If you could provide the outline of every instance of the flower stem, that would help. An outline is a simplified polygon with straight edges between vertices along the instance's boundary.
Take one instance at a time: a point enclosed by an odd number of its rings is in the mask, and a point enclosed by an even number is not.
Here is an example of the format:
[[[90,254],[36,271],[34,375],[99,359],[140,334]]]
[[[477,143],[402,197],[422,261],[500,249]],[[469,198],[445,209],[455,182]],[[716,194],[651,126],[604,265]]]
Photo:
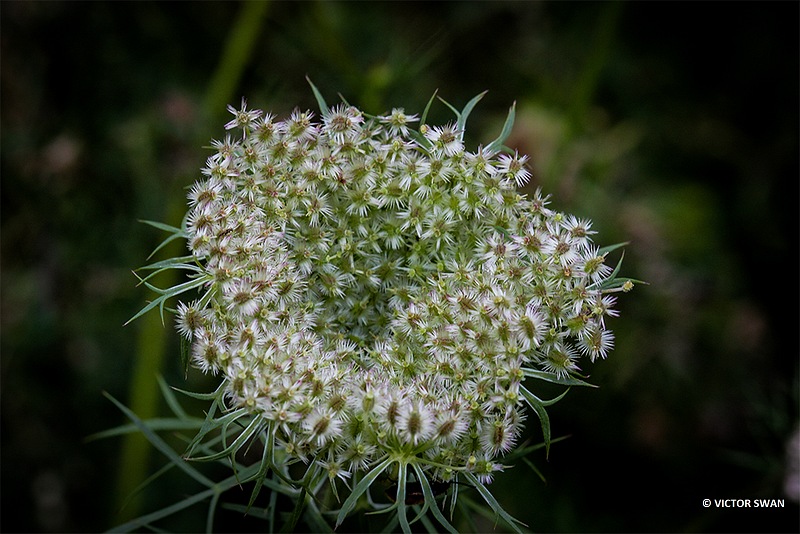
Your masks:
[[[231,101],[244,71],[252,54],[269,1],[247,1],[242,7],[238,18],[231,28],[220,61],[207,89],[203,104],[203,112],[207,116],[225,108],[225,103]],[[137,337],[136,351],[129,389],[129,406],[144,420],[155,417],[158,409],[157,389],[153,377],[161,371],[168,338],[167,333],[158,314],[148,314],[142,317]],[[149,444],[141,435],[130,434],[124,439],[119,467],[116,497],[122,520],[139,516],[140,499],[132,495],[136,489],[146,478],[149,465]],[[185,204],[182,195],[169,195],[172,200],[166,207],[167,220],[180,222],[185,211]],[[172,287],[177,283],[178,273],[175,269],[163,273],[159,280],[161,287]],[[165,247],[162,253],[167,257],[180,256],[172,247]]]

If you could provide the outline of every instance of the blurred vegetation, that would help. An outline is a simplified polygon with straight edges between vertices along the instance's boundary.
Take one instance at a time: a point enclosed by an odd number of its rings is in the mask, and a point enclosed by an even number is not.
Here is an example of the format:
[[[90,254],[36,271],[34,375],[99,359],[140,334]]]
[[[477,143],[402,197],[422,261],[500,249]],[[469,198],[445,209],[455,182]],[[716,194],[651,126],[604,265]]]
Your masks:
[[[554,436],[571,436],[532,460],[546,478],[546,484],[522,463],[498,477],[493,489],[508,511],[539,531],[798,531],[798,507],[785,488],[790,435],[798,429],[798,3],[609,3],[458,2],[436,3],[279,2],[255,5],[233,3],[0,2],[2,302],[0,531],[94,531],[107,529],[129,514],[173,502],[188,481],[176,475],[150,487],[119,513],[132,483],[165,463],[153,450],[117,439],[86,442],[85,437],[123,422],[122,414],[100,394],[103,390],[143,411],[160,412],[156,372],[181,388],[208,391],[208,379],[181,369],[177,336],[154,315],[122,328],[148,297],[132,276],[163,236],[137,219],[179,224],[186,192],[205,160],[209,139],[221,136],[225,104],[247,97],[250,105],[285,115],[295,107],[316,109],[306,75],[333,101],[336,93],[374,114],[395,107],[421,111],[435,89],[457,108],[486,88],[491,91],[469,119],[472,145],[495,138],[511,102],[517,101],[518,119],[510,144],[533,158],[534,184],[553,194],[556,208],[593,219],[601,245],[626,240],[625,274],[650,282],[619,300],[622,316],[613,323],[618,345],[610,358],[587,369],[600,390],[574,390],[551,411]],[[702,508],[702,498],[786,498],[786,509],[773,510]],[[233,514],[218,518],[218,530],[259,529]],[[203,517],[170,526],[183,532],[202,528]],[[431,121],[451,119],[445,106],[433,106]]]

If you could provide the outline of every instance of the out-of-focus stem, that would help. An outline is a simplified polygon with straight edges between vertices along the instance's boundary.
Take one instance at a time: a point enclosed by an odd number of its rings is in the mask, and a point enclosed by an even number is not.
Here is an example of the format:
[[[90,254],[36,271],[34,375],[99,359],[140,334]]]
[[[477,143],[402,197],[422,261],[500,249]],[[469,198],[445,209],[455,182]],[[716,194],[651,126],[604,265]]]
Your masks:
[[[203,103],[203,116],[209,118],[219,114],[227,103],[231,103],[244,71],[252,55],[262,22],[269,6],[269,1],[254,0],[243,4],[238,17],[232,26],[219,62],[207,89]],[[141,419],[146,420],[155,417],[158,411],[158,390],[156,378],[163,365],[168,339],[168,325],[163,325],[158,312],[152,312],[138,319],[137,342],[133,369],[130,380],[128,405]],[[142,435],[130,434],[123,441],[117,481],[117,509],[122,511],[116,520],[125,520],[138,516],[142,500],[133,493],[146,478],[149,468],[150,445]],[[179,226],[186,208],[184,196],[177,193],[169,196],[164,211],[164,220],[170,224]],[[171,270],[163,273],[153,281],[158,287],[170,287],[178,283],[178,271]],[[173,242],[161,252],[163,257],[173,257],[181,254],[183,243]]]

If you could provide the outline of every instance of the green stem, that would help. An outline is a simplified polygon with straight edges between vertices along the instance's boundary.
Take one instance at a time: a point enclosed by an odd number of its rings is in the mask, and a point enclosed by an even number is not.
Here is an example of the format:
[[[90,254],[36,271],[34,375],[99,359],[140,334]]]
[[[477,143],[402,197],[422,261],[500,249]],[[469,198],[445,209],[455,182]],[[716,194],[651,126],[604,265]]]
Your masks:
[[[619,1],[607,3],[599,19],[591,48],[584,65],[574,85],[574,89],[567,112],[567,124],[559,144],[555,155],[552,159],[545,177],[548,189],[552,189],[557,180],[561,177],[568,157],[567,150],[571,143],[581,132],[585,126],[585,120],[594,97],[602,70],[606,63],[613,46],[614,39],[623,3]]]
[[[239,15],[230,32],[220,61],[207,90],[204,102],[204,112],[211,117],[223,110],[223,106],[230,103],[237,88],[246,66],[252,55],[262,22],[269,5],[268,1],[255,0],[244,3]]]
[[[575,86],[569,111],[569,135],[574,135],[582,128],[587,114],[597,88],[600,76],[611,51],[622,6],[622,2],[610,2],[606,6],[598,22],[595,37],[589,54]]]
[[[209,119],[222,112],[225,104],[230,102],[251,57],[269,2],[256,0],[244,3],[237,19],[232,27],[216,70],[209,84],[203,103],[203,115]],[[142,420],[156,417],[158,409],[158,390],[155,378],[162,368],[168,340],[167,329],[162,323],[158,313],[149,313],[139,319],[135,359],[129,389],[129,406]],[[149,467],[150,445],[141,435],[131,434],[123,440],[117,483],[117,509],[121,509],[121,519],[126,520],[138,516],[141,503],[139,495],[131,498],[132,493],[146,478]],[[179,226],[186,209],[183,195],[171,195],[165,211],[167,221]],[[179,271],[171,270],[161,274],[157,280],[159,287],[172,287],[178,283]],[[182,254],[177,241],[162,249],[165,257],[173,257]]]

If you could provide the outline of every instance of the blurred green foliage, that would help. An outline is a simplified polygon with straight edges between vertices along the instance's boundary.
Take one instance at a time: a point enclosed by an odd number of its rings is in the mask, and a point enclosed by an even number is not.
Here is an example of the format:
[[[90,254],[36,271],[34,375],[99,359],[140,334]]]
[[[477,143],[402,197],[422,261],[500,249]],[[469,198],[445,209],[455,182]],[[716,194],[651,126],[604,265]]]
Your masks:
[[[121,327],[149,297],[132,275],[163,236],[136,219],[179,223],[185,192],[205,160],[209,138],[221,136],[225,106],[212,96],[231,91],[230,104],[246,96],[251,105],[285,115],[294,107],[316,109],[306,75],[327,95],[339,94],[371,113],[395,107],[421,111],[435,89],[457,108],[485,89],[491,90],[470,118],[471,143],[488,143],[500,128],[510,103],[517,100],[517,123],[508,144],[532,156],[535,185],[554,195],[554,207],[593,220],[602,244],[629,241],[623,273],[650,282],[620,300],[622,316],[613,323],[618,345],[609,360],[587,369],[600,390],[573,390],[551,413],[554,436],[571,435],[551,448],[550,459],[532,457],[547,483],[521,463],[498,478],[493,490],[508,511],[539,531],[798,531],[798,505],[785,494],[788,438],[798,427],[797,271],[798,129],[798,3],[599,3],[459,2],[437,3],[276,2],[264,6],[250,54],[228,85],[213,80],[228,46],[246,32],[238,18],[247,6],[237,3],[139,3],[0,2],[2,297],[1,531],[93,531],[108,528],[134,509],[118,514],[120,473],[154,471],[165,462],[153,452],[125,465],[118,440],[85,442],[85,436],[122,423],[122,414],[100,394],[104,390],[125,401],[137,397],[130,387],[148,325],[145,320]],[[208,391],[209,379],[181,370],[177,337],[167,323],[157,347],[166,357],[142,371],[155,395],[157,372],[175,386]],[[787,507],[780,510],[703,509],[702,498],[785,498]],[[176,475],[142,493],[141,511],[173,501],[187,482]],[[218,530],[258,529],[231,513],[217,520]],[[449,109],[434,105],[431,122],[450,119]],[[200,522],[169,525],[183,532],[203,528]]]

